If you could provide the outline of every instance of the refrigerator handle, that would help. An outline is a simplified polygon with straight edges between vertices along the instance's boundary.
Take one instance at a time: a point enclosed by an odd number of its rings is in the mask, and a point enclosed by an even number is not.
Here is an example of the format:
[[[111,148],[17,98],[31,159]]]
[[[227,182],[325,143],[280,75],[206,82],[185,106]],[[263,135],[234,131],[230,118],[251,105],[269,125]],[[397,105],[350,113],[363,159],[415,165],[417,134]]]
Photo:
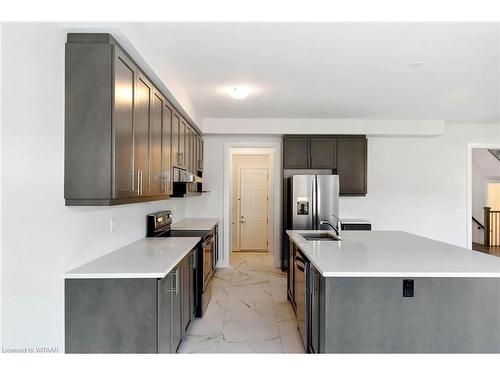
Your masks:
[[[312,189],[311,187],[312,195],[312,229],[317,231],[318,227],[318,220],[317,216],[318,212],[317,207],[317,179],[315,174],[312,179]]]

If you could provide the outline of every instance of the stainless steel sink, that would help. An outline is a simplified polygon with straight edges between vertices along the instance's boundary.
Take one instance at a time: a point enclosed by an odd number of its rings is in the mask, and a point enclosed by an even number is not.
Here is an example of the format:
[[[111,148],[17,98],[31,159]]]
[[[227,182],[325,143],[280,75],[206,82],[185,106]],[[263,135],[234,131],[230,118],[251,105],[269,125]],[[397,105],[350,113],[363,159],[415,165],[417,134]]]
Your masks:
[[[338,241],[341,239],[329,233],[323,232],[325,233],[300,233],[300,234],[305,240],[310,241]]]

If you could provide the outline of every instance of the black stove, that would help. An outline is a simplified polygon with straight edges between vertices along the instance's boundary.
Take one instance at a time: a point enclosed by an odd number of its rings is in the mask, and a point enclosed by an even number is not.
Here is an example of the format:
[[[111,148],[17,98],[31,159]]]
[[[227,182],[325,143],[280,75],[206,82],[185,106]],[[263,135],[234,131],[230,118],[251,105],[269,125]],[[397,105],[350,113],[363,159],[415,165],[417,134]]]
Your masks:
[[[211,282],[215,268],[215,235],[212,230],[204,231],[182,230],[171,230],[172,218],[171,210],[167,210],[147,215],[147,230],[146,237],[201,237],[200,242],[198,244],[196,267],[196,275],[195,279],[196,287],[196,317],[202,317],[210,301],[212,292],[211,289]]]

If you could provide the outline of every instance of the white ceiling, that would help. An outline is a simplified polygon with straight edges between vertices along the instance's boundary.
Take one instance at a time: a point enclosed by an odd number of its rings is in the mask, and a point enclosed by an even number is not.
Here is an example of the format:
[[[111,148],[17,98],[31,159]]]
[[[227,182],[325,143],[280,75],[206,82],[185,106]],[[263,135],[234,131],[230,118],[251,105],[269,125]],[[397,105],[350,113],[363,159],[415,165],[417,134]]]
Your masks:
[[[192,102],[197,114],[202,118],[336,118],[421,120],[438,119],[453,123],[490,123],[499,121],[499,26],[492,23],[233,23],[131,23],[119,25],[124,33],[134,35],[134,43],[148,45],[148,50],[154,49],[156,65],[161,64],[181,84]],[[259,88],[258,92],[244,100],[234,100],[220,91],[223,86],[248,83]],[[410,62],[425,62],[421,68],[410,68]]]

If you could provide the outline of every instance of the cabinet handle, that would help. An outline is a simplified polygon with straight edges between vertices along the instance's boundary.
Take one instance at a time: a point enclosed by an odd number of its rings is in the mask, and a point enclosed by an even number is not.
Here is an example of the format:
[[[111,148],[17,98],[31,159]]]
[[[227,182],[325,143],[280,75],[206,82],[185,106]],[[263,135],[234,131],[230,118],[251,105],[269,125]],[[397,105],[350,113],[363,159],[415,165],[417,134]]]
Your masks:
[[[143,172],[144,171],[140,170],[140,195],[144,194],[143,193]]]
[[[141,194],[140,189],[140,170],[137,170],[137,194],[139,195]]]
[[[194,271],[196,268],[196,254],[197,253],[193,252],[191,254],[191,260],[192,262],[191,267]]]
[[[142,187],[142,182],[143,184],[142,177],[142,168],[139,172],[140,180],[139,179],[140,183],[140,190],[139,195],[142,195],[143,192]]]
[[[178,267],[175,271],[175,278],[174,276],[175,283],[171,290],[172,290],[172,293],[175,293],[177,296],[179,293],[179,269]]]

